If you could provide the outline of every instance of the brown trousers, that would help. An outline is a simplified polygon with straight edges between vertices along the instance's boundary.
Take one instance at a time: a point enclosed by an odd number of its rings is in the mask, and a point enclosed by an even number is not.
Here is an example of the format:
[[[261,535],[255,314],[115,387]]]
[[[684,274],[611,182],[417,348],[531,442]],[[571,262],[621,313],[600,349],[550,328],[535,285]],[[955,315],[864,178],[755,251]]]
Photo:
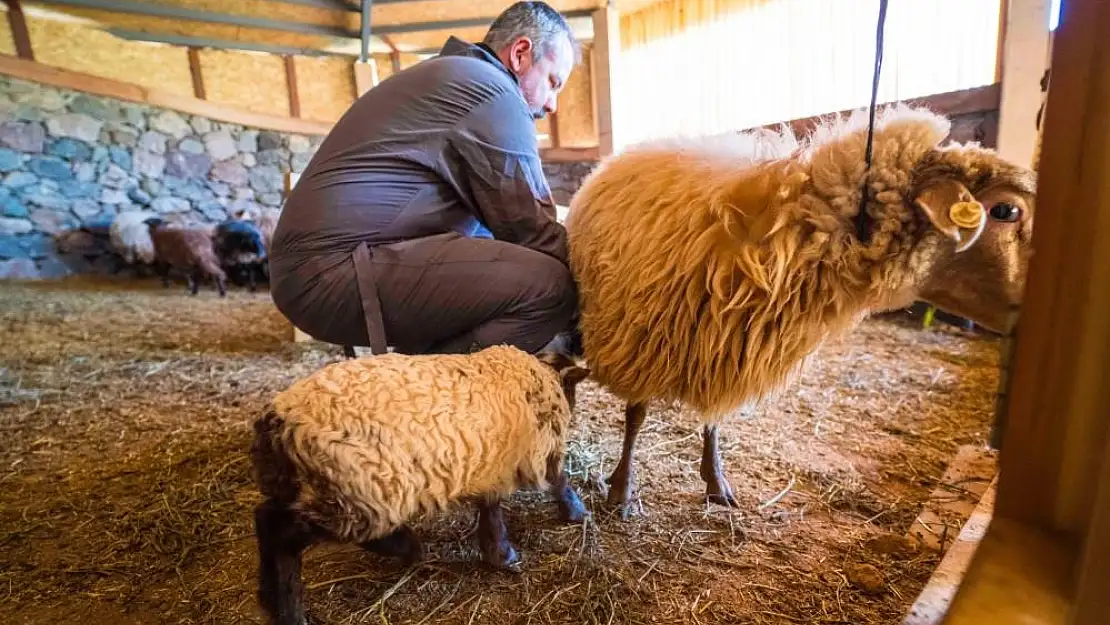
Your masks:
[[[473,349],[496,344],[508,344],[533,353],[545,346],[556,334],[567,329],[578,306],[573,278],[567,267],[554,258],[527,248],[497,240],[468,238],[454,233],[373,247],[371,260],[386,342],[400,353],[465,353]],[[362,306],[353,260],[334,265],[328,271],[336,272],[334,279],[312,279],[318,288],[290,285],[289,292],[296,291],[293,302],[288,295],[283,297],[282,284],[273,285],[274,300],[295,325],[319,340],[346,345],[369,346],[366,314]]]

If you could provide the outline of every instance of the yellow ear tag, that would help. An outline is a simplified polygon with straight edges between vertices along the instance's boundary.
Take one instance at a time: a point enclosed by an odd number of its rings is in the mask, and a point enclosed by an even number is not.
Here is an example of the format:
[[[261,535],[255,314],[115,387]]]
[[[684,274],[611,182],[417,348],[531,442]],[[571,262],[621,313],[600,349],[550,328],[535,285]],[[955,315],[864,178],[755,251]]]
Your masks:
[[[949,213],[950,220],[955,224],[961,228],[968,229],[977,229],[983,221],[985,211],[983,207],[979,202],[973,201],[956,202],[950,206]]]

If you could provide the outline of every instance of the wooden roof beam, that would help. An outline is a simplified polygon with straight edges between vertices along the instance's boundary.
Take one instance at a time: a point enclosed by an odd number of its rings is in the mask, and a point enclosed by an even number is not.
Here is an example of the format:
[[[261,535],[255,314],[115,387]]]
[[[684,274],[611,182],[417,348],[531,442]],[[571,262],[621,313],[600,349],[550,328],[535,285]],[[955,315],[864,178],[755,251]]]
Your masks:
[[[65,6],[139,15],[204,22],[349,39],[361,39],[361,33],[344,28],[310,23],[285,21],[249,16],[227,14],[167,5],[159,5],[129,0],[34,0],[31,4],[54,6]],[[372,26],[371,35],[377,35],[421,32],[490,25],[497,16],[450,20],[430,21]],[[562,13],[568,20],[593,16],[593,10],[575,10]]]

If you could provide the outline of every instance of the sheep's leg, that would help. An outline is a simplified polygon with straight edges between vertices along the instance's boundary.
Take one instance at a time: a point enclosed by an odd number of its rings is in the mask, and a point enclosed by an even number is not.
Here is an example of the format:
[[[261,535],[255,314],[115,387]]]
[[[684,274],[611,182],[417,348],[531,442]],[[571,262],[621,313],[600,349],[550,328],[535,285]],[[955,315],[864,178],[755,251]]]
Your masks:
[[[719,431],[717,425],[705,425],[703,429],[703,450],[700,473],[706,484],[706,496],[711,503],[733,507],[740,507],[725,476],[719,451]]]
[[[582,521],[587,513],[586,509],[577,493],[570,484],[568,475],[560,466],[561,454],[553,454],[548,458],[547,473],[547,479],[550,485],[549,491],[556,499],[560,520],[569,523],[577,523]]]
[[[249,292],[253,293],[256,292],[255,267],[253,264],[248,266],[247,276],[248,282],[248,286]]]
[[[192,295],[198,295],[199,287],[201,280],[201,275],[200,270],[195,270],[186,274],[189,289]]]
[[[633,454],[639,430],[645,420],[647,405],[643,403],[629,403],[625,410],[625,433],[622,453],[616,468],[606,481],[609,485],[609,491],[606,502],[611,506],[621,506],[621,519],[627,519],[631,514],[633,498],[635,487],[635,473],[633,463]]]
[[[225,275],[217,275],[215,278],[218,292],[220,297],[225,297],[227,292],[227,281]]]
[[[155,262],[154,268],[158,276],[161,278],[164,288],[168,288],[170,285],[169,268],[168,264],[161,262]]]
[[[482,501],[477,504],[479,515],[477,532],[479,545],[485,561],[496,568],[516,572],[520,572],[520,558],[515,548],[509,540],[504,515],[500,499]]]
[[[261,607],[274,625],[306,625],[307,621],[303,601],[304,590],[301,575],[302,553],[318,539],[309,527],[299,521],[294,512],[273,500],[268,500],[255,508],[255,526],[259,560],[257,596]]]
[[[410,565],[422,559],[423,555],[423,549],[419,539],[410,527],[402,526],[390,534],[383,537],[359,544],[363,549],[383,556],[400,558],[406,566]]]

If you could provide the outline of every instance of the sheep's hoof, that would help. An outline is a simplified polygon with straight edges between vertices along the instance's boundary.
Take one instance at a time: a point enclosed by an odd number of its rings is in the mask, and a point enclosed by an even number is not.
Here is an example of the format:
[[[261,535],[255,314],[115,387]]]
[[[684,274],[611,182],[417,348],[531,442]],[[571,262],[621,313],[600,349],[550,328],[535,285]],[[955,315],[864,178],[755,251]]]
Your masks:
[[[729,484],[724,478],[718,476],[707,481],[705,497],[711,503],[728,507],[739,508],[740,506]]]
[[[500,540],[493,544],[483,545],[483,558],[486,563],[495,569],[509,572],[518,573],[522,572],[522,562],[517,551],[511,543],[507,540]]]
[[[622,474],[616,470],[605,482],[610,487],[606,500],[607,505],[611,508],[617,508],[621,520],[626,521],[633,517],[639,508],[635,495],[635,480],[630,473]]]

